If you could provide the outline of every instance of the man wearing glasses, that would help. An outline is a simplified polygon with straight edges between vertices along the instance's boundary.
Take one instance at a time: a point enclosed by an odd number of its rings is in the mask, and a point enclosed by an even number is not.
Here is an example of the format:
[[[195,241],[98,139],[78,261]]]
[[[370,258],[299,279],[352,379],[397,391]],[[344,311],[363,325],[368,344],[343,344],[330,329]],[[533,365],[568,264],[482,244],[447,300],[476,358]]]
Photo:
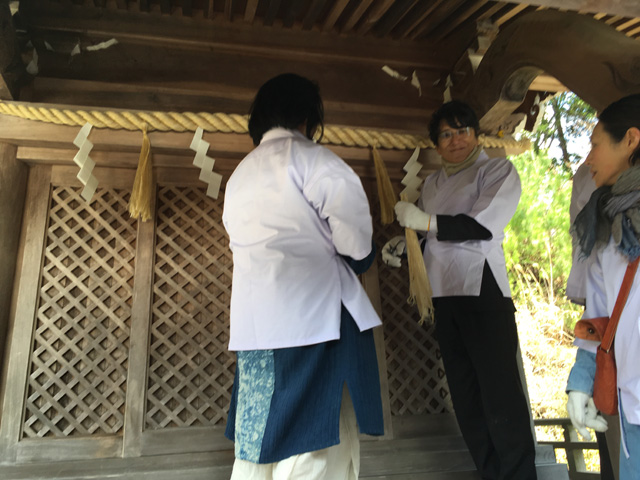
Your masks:
[[[417,230],[425,235],[424,259],[432,285],[437,335],[447,376],[452,401],[460,429],[482,479],[536,479],[535,464],[535,446],[530,424],[529,410],[517,363],[518,337],[502,245],[504,230],[517,208],[521,191],[519,176],[513,165],[506,158],[490,158],[478,144],[479,123],[475,112],[465,103],[454,101],[445,104],[433,114],[430,124],[430,137],[442,159],[442,168],[425,179],[418,205],[400,201],[395,208],[399,225]],[[399,259],[391,257],[400,250],[392,239],[383,250],[383,257],[388,264],[399,266]]]

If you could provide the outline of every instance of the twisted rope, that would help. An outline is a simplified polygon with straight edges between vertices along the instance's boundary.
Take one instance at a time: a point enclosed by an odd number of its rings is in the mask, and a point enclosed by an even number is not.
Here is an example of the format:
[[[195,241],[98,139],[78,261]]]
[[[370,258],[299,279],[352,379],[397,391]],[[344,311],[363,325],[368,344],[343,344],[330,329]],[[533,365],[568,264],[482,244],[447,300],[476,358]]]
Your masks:
[[[142,131],[145,124],[148,131],[168,131],[179,132],[194,131],[199,127],[208,132],[215,132],[244,134],[248,133],[248,121],[247,116],[236,114],[217,113],[126,111],[76,110],[39,106],[17,102],[0,102],[0,113],[25,119],[68,126],[81,126],[88,122],[97,128],[104,128],[118,130]],[[433,142],[426,137],[415,135],[326,125],[321,143],[354,147],[375,147],[387,149],[412,150],[416,148],[434,148]],[[528,144],[511,139],[488,137],[480,135],[480,145],[491,147],[516,147],[528,149]]]

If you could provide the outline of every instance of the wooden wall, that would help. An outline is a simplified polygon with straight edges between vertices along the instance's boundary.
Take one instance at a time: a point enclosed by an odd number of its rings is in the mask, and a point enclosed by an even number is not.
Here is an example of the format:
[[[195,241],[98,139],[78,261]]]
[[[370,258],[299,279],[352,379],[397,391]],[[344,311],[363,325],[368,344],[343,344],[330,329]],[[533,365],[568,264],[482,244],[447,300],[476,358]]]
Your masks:
[[[134,157],[125,151],[95,152],[102,163],[93,171],[100,183],[95,196],[89,204],[80,197],[81,187],[66,150],[20,146],[18,157],[29,157],[30,169],[22,242],[24,257],[19,266],[10,342],[12,352],[6,370],[7,387],[2,398],[3,421],[0,425],[0,449],[3,465],[64,459],[118,458],[231,449],[231,444],[222,437],[235,365],[234,356],[227,351],[232,260],[221,219],[224,187],[218,200],[207,197],[196,168],[190,168],[184,153],[165,154],[165,161],[154,169],[157,186],[154,220],[144,223],[130,219],[126,209],[135,171],[131,168],[109,167],[106,161]],[[431,329],[418,326],[416,309],[406,304],[408,272],[391,270],[380,261],[364,281],[386,324],[377,334],[387,426],[393,416],[451,412],[445,376]],[[376,191],[367,151],[357,152],[345,149],[370,192]],[[376,242],[379,250],[398,227],[376,228]],[[221,162],[226,179],[232,163]],[[371,199],[374,217],[377,211],[374,192]],[[408,156],[412,152],[395,152],[392,156]],[[392,174],[397,184],[403,170]],[[386,439],[394,434],[388,428]]]

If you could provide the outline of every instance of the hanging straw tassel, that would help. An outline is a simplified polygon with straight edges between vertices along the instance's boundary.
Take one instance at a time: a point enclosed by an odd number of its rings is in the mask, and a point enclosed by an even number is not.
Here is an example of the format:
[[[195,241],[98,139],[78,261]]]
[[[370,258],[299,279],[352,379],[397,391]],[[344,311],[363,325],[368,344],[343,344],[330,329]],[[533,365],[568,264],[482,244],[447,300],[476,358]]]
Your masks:
[[[372,151],[373,155],[378,193],[380,203],[381,221],[383,225],[391,224],[394,220],[394,207],[396,202],[396,198],[391,181],[388,174],[386,167],[376,147],[374,146]]]
[[[433,293],[427,273],[417,234],[414,230],[405,227],[405,235],[407,255],[409,269],[410,289],[410,295],[407,301],[410,305],[416,305],[420,314],[419,326],[427,320],[429,324],[433,322],[434,309],[432,298]],[[403,194],[400,199],[407,202],[407,197]]]
[[[137,169],[129,204],[129,212],[131,217],[136,218],[141,218],[142,221],[147,221],[151,219],[152,215],[151,209],[153,189],[153,180],[152,163],[150,155],[150,142],[147,133],[146,123],[143,127],[143,140]]]

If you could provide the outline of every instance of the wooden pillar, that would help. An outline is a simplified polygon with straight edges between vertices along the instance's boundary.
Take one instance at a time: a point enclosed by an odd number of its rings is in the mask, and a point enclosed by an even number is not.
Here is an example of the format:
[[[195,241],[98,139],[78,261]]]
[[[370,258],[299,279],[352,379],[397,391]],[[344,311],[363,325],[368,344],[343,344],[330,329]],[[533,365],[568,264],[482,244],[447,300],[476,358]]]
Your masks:
[[[11,301],[18,254],[20,233],[27,185],[28,169],[27,165],[16,160],[16,147],[0,143],[0,363],[4,357],[8,326],[10,319]]]

